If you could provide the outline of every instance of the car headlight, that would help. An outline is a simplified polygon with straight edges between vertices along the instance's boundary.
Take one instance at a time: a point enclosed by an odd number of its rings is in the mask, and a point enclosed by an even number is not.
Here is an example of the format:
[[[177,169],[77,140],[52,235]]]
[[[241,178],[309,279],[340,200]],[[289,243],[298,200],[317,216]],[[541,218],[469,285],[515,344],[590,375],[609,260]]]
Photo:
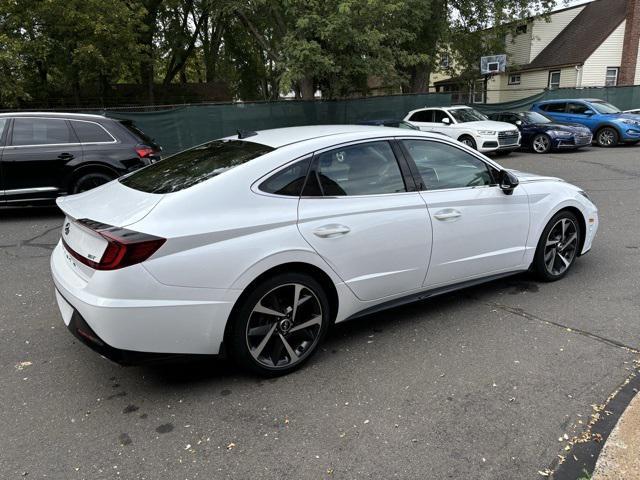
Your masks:
[[[478,133],[481,135],[494,136],[496,135],[496,131],[486,130],[478,130]]]
[[[568,131],[556,130],[552,130],[548,132],[551,134],[560,137],[569,137],[573,135],[573,133]]]
[[[623,121],[622,119],[622,123],[629,125],[636,126],[640,126],[640,122],[639,122],[635,120],[628,119],[624,119]]]
[[[583,190],[579,190],[578,193],[584,197],[592,203],[593,203],[591,199],[588,194],[584,191]]]

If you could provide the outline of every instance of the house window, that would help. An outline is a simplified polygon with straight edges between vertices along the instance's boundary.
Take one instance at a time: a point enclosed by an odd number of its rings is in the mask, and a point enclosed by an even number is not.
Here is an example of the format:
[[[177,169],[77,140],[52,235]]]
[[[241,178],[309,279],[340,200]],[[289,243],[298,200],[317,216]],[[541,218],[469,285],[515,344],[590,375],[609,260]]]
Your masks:
[[[520,85],[521,81],[521,74],[510,74],[508,78],[508,84],[511,85]]]
[[[560,70],[555,70],[553,71],[549,71],[548,86],[549,89],[555,89],[559,88],[560,84],[560,80],[561,72]]]
[[[475,82],[474,81],[472,95],[473,103],[484,103],[484,80],[480,80]]]
[[[450,58],[448,53],[442,55],[440,62],[440,67],[445,69],[450,67]]]
[[[617,84],[618,79],[619,67],[608,67],[606,71],[605,86],[616,86]]]
[[[515,33],[518,34],[522,34],[527,33],[528,24],[521,24],[523,25],[518,25],[515,30]]]

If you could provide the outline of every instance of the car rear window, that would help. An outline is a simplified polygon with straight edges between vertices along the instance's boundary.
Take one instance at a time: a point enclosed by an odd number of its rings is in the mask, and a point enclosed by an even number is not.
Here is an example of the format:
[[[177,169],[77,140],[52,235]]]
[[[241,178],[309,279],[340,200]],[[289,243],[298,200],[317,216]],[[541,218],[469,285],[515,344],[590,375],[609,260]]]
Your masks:
[[[150,146],[155,146],[157,145],[154,140],[137,127],[131,120],[121,120],[120,123],[131,133],[142,142]]]
[[[121,179],[121,183],[129,187],[143,192],[163,194],[175,192],[187,188],[214,177],[230,169],[275,150],[271,147],[257,143],[234,140],[216,140],[173,155]]]

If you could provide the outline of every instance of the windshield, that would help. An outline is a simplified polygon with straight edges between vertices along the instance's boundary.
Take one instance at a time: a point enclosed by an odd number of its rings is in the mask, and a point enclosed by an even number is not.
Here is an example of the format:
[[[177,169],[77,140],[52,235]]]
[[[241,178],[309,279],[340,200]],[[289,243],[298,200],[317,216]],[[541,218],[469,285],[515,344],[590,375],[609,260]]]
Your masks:
[[[551,123],[552,121],[551,119],[537,112],[533,112],[527,111],[529,112],[519,112],[517,115],[523,119],[527,123]]]
[[[120,179],[121,183],[128,187],[145,192],[163,194],[175,192],[190,187],[220,174],[230,169],[275,150],[271,147],[256,143],[234,140],[216,140],[176,154]]]
[[[477,121],[481,121],[488,120],[488,117],[487,117],[478,111],[472,108],[462,108],[458,109],[453,109],[447,110],[450,115],[455,119],[457,123],[461,123]]]
[[[621,111],[616,107],[606,102],[591,102],[592,107],[599,113],[602,114],[607,114],[620,113]]]

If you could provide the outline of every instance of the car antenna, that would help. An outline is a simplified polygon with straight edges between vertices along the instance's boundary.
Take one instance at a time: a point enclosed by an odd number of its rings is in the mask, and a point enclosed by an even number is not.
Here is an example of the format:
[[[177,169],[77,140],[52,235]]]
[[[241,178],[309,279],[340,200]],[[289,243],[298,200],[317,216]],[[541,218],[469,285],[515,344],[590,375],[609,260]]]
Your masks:
[[[237,131],[238,139],[242,139],[257,135],[257,132],[248,130],[237,129]]]

